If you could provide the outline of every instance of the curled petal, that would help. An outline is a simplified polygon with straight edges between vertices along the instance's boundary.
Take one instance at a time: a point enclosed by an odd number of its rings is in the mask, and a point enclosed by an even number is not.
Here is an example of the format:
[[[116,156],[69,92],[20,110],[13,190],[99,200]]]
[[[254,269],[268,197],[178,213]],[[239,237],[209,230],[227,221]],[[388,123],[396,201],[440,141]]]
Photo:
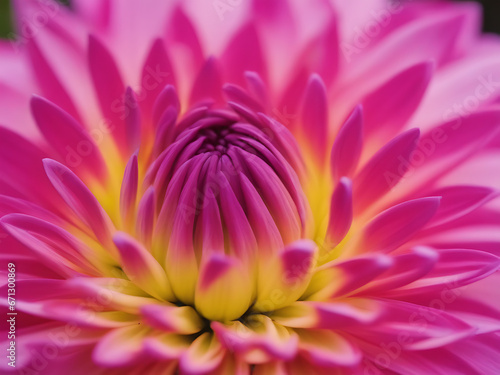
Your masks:
[[[128,235],[122,232],[118,232],[114,235],[113,240],[120,254],[122,267],[129,278],[138,286],[148,293],[157,298],[162,299],[173,300],[173,294],[165,272],[161,266],[147,250],[143,246]]]
[[[295,301],[305,292],[312,275],[312,270],[315,265],[317,245],[313,242],[308,240],[299,240],[287,246],[279,253],[268,260],[261,262],[259,271],[258,292],[257,299],[252,309],[256,311],[266,312],[281,308]]]
[[[65,202],[86,225],[91,228],[98,240],[109,248],[112,255],[116,255],[116,252],[112,250],[111,241],[111,234],[113,230],[113,225],[110,219],[93,194],[73,172],[63,165],[51,159],[44,159],[43,162],[48,178]]]
[[[149,324],[153,327],[164,331],[187,335],[194,334],[200,331],[203,327],[203,322],[199,316],[193,308],[188,306],[178,306],[167,304],[150,304],[142,307],[141,312],[148,324]]]
[[[105,367],[116,367],[128,365],[138,360],[143,352],[143,345],[144,339],[148,333],[148,329],[139,325],[134,325],[113,330],[101,339],[93,350],[92,359],[98,364]]]
[[[181,369],[187,374],[203,374],[215,369],[222,361],[224,356],[224,349],[216,337],[213,333],[205,332],[193,341],[193,342],[180,358],[179,364]]]
[[[246,267],[236,258],[230,258],[221,254],[211,254],[207,259],[201,269],[200,275],[196,289],[195,301],[196,309],[205,317],[210,320],[227,321],[238,318],[243,315],[250,305],[253,292],[253,281]]]

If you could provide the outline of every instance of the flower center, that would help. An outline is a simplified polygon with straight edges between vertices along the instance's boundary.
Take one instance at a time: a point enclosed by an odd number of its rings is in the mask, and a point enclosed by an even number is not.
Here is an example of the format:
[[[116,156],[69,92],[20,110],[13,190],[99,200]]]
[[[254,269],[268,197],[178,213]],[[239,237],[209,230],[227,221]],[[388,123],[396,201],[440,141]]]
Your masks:
[[[303,237],[308,211],[297,174],[298,166],[286,160],[297,160],[297,154],[293,157],[296,147],[284,126],[268,118],[260,118],[255,114],[246,117],[225,109],[216,110],[208,109],[200,116],[200,109],[196,108],[175,126],[173,140],[157,158],[148,171],[146,179],[154,189],[157,197],[157,219],[152,246],[152,254],[161,262],[165,262],[174,294],[183,303],[193,305],[197,279],[205,277],[207,285],[220,272],[225,273],[229,266],[225,259],[212,256],[227,256],[244,262],[249,270],[256,267],[259,258],[265,259],[289,244]],[[203,276],[203,270],[208,261],[213,270]]]

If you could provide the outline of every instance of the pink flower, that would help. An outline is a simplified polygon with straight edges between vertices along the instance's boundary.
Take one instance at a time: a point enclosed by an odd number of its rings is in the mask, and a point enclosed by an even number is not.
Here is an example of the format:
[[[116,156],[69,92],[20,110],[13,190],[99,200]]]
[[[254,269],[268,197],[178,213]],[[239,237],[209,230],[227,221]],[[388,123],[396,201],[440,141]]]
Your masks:
[[[5,303],[15,314],[14,337],[1,334],[10,357],[1,361],[2,371],[20,371],[25,374],[427,374],[496,374],[500,373],[499,232],[498,180],[500,101],[500,43],[495,37],[479,35],[480,10],[470,3],[414,2],[407,5],[381,0],[273,0],[172,1],[74,0],[70,10],[51,0],[15,0],[16,41],[0,43],[0,154],[1,170],[0,195],[3,301],[9,292],[14,297]]]

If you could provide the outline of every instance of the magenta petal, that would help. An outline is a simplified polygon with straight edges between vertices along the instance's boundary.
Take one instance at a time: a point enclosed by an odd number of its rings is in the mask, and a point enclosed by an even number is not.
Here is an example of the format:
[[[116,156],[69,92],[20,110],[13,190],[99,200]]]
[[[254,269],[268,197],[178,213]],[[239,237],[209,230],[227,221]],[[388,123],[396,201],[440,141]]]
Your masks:
[[[440,347],[463,339],[470,336],[474,333],[474,328],[459,319],[444,311],[424,306],[393,300],[380,301],[386,313],[383,319],[379,320],[378,324],[368,327],[364,327],[363,338],[369,341],[375,341],[379,346],[381,342],[398,342],[398,336],[404,331],[406,339],[401,345],[402,349],[413,350],[426,350]]]
[[[199,73],[192,87],[189,101],[191,105],[195,105],[209,101],[222,102],[222,83],[221,74],[219,69],[217,60],[213,57],[209,57],[206,61]]]
[[[120,197],[120,212],[122,216],[125,221],[131,220],[131,215],[133,215],[135,211],[135,206],[137,197],[138,181],[138,169],[137,154],[134,154],[129,160],[125,169],[124,175],[121,186]]]
[[[167,277],[163,268],[148,250],[130,236],[122,232],[116,232],[112,239],[120,254],[121,264],[123,269],[131,281],[151,295],[161,300],[165,299],[172,300],[173,296]]]
[[[146,246],[150,246],[154,229],[155,220],[156,216],[155,213],[156,205],[155,192],[154,187],[150,187],[144,194],[139,203],[137,214],[136,225],[136,229],[138,236]]]
[[[260,105],[267,110],[269,110],[270,101],[269,96],[268,89],[262,78],[257,72],[246,71],[244,75],[248,86],[249,91],[253,94],[255,100],[258,100]]]
[[[130,87],[127,87],[125,92],[124,103],[128,110],[129,111],[125,110],[124,117],[125,126],[124,131],[126,134],[128,149],[128,154],[130,154],[138,149],[140,145],[141,137],[141,112],[139,107],[139,103],[135,93]]]
[[[111,245],[111,234],[113,230],[113,225],[110,219],[95,197],[77,176],[66,167],[56,161],[49,159],[44,159],[43,162],[48,177],[55,188],[66,203],[85,224],[91,228],[98,240],[105,245]]]
[[[31,101],[31,109],[36,122],[40,130],[46,139],[67,165],[77,171],[81,170],[94,175],[98,178],[104,178],[107,172],[107,168],[99,149],[86,130],[72,117],[54,104],[42,98],[34,96]]]
[[[355,258],[335,264],[330,265],[332,268],[341,272],[344,277],[338,288],[334,292],[334,296],[341,296],[350,293],[367,284],[391,267],[393,263],[392,259],[390,257],[383,255],[372,255],[368,256]]]
[[[309,142],[309,146],[315,150],[314,155],[319,157],[318,162],[322,162],[326,155],[326,151],[329,140],[329,117],[328,102],[326,88],[321,78],[317,75],[312,75],[306,88],[302,105],[301,119],[303,127],[302,131],[304,135]]]
[[[55,197],[50,183],[43,169],[42,160],[47,155],[34,144],[22,136],[12,131],[0,126],[0,160],[2,173],[0,175],[0,192],[3,194],[8,193],[8,195],[21,196],[31,201],[38,202],[46,207],[48,206],[60,213],[56,204],[52,203]],[[37,181],[37,190],[33,191],[30,187],[33,180]]]
[[[115,129],[112,133],[121,151],[127,152],[127,147],[126,134],[123,128],[124,112],[127,108],[121,105],[124,97],[125,87],[119,70],[113,57],[106,47],[95,37],[91,35],[89,39],[88,56],[91,75],[96,93],[104,119],[109,125]]]
[[[429,197],[408,201],[394,206],[383,212],[373,219],[364,230],[362,239],[358,247],[362,252],[375,251],[390,252],[394,250],[405,242],[421,229],[434,215],[437,211],[440,203],[440,197]]]
[[[38,82],[42,89],[43,95],[49,100],[56,103],[73,117],[78,120],[80,119],[79,115],[71,98],[52,68],[49,63],[43,55],[37,44],[36,38],[32,38],[28,44],[29,50],[33,64],[33,68]]]
[[[192,71],[200,68],[203,62],[203,52],[201,44],[194,26],[183,10],[181,5],[177,5],[173,13],[171,21],[168,25],[167,36],[167,40],[172,40],[172,42],[181,44],[186,47],[190,53],[192,67],[191,65]]]
[[[231,259],[223,255],[212,254],[209,259],[205,264],[203,268],[203,271],[200,276],[199,282],[200,290],[209,289],[212,284],[219,279],[233,267],[234,263]]]
[[[352,206],[352,183],[347,177],[342,177],[336,187],[331,199],[330,216],[326,238],[327,243],[330,248],[335,246],[341,242],[350,229],[353,217]]]
[[[166,85],[158,95],[154,103],[152,111],[153,111],[153,122],[155,126],[158,124],[165,111],[169,109],[169,107],[173,107],[178,114],[180,110],[180,104],[178,96],[175,87],[171,85]]]
[[[439,250],[439,260],[432,271],[425,276],[406,286],[399,290],[387,291],[391,295],[401,295],[420,294],[443,290],[443,288],[452,289],[471,284],[484,278],[497,271],[500,267],[500,258],[491,254],[482,251],[462,249],[448,249],[444,250]]]
[[[432,270],[439,258],[438,252],[428,248],[420,247],[414,249],[409,253],[398,255],[393,257],[393,265],[389,270],[360,290],[358,294],[367,295],[371,295],[388,291],[404,286],[427,275]]]
[[[232,101],[240,104],[256,112],[264,112],[263,108],[260,103],[259,103],[247,94],[243,89],[236,85],[230,84],[226,84],[223,88],[226,95],[227,95],[228,99]]]
[[[455,220],[471,212],[480,207],[499,195],[499,192],[489,187],[462,185],[464,186],[452,186],[439,189],[432,191],[430,195],[442,197],[440,207],[436,215],[432,221],[432,226],[443,224],[447,222]]]
[[[326,86],[329,87],[338,73],[340,59],[339,58],[339,37],[337,27],[337,20],[332,18],[330,21],[326,23],[324,30],[321,30],[318,36],[311,41],[306,47],[302,57],[304,65],[308,67],[309,71],[317,73],[323,80]]]
[[[407,171],[405,168],[401,168],[402,162],[407,161],[415,148],[420,134],[419,129],[411,129],[401,134],[393,139],[377,152],[366,164],[363,168],[356,176],[353,181],[354,209],[355,212],[361,212],[392,189],[404,176]]]
[[[264,59],[257,31],[253,23],[249,23],[241,28],[234,36],[222,54],[221,63],[228,75],[227,80],[232,83],[241,84],[245,82],[244,72],[248,70],[257,72],[264,81],[267,81],[267,74],[266,63]]]
[[[141,90],[140,97],[144,99],[141,102],[145,110],[145,113],[150,119],[153,113],[153,107],[156,100],[167,85],[176,86],[176,82],[173,68],[168,54],[162,39],[156,39],[152,46],[142,69],[141,84],[142,92]]]
[[[94,362],[102,366],[109,367],[116,367],[128,365],[140,360],[143,349],[143,343],[147,333],[147,328],[136,324],[130,326],[112,330],[101,339],[95,347],[93,351],[92,358]]]
[[[430,81],[434,67],[432,63],[422,63],[410,67],[395,76],[364,98],[363,102],[366,136],[373,136],[378,133],[384,136],[395,134],[403,128],[420,103]]]
[[[338,181],[343,176],[351,177],[356,170],[363,146],[363,111],[361,106],[356,106],[353,111],[344,123],[336,137],[331,152],[331,164],[332,174],[334,181]]]
[[[141,312],[148,324],[157,329],[167,332],[173,332],[186,335],[195,334],[199,332],[203,327],[203,323],[201,319],[193,308],[189,306],[178,306],[166,304],[149,304],[141,307]]]
[[[97,275],[96,269],[84,258],[89,255],[84,245],[70,234],[58,226],[37,218],[20,214],[10,214],[2,218],[0,222],[5,229],[15,238],[36,254],[37,258],[42,260],[47,266],[62,275],[67,276],[74,276],[82,273],[93,276]]]

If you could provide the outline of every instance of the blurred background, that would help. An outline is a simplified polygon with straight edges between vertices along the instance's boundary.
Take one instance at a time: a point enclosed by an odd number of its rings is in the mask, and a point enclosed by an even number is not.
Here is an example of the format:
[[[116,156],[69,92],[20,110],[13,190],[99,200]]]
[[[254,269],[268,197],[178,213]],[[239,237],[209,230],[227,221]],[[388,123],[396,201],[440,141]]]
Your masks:
[[[481,3],[484,9],[484,30],[488,32],[495,32],[500,34],[500,0],[471,0]],[[12,26],[10,18],[10,0],[0,0],[0,37],[7,37],[11,31]],[[67,4],[72,0],[60,0],[61,3]],[[469,0],[455,0],[458,1],[471,1]]]

